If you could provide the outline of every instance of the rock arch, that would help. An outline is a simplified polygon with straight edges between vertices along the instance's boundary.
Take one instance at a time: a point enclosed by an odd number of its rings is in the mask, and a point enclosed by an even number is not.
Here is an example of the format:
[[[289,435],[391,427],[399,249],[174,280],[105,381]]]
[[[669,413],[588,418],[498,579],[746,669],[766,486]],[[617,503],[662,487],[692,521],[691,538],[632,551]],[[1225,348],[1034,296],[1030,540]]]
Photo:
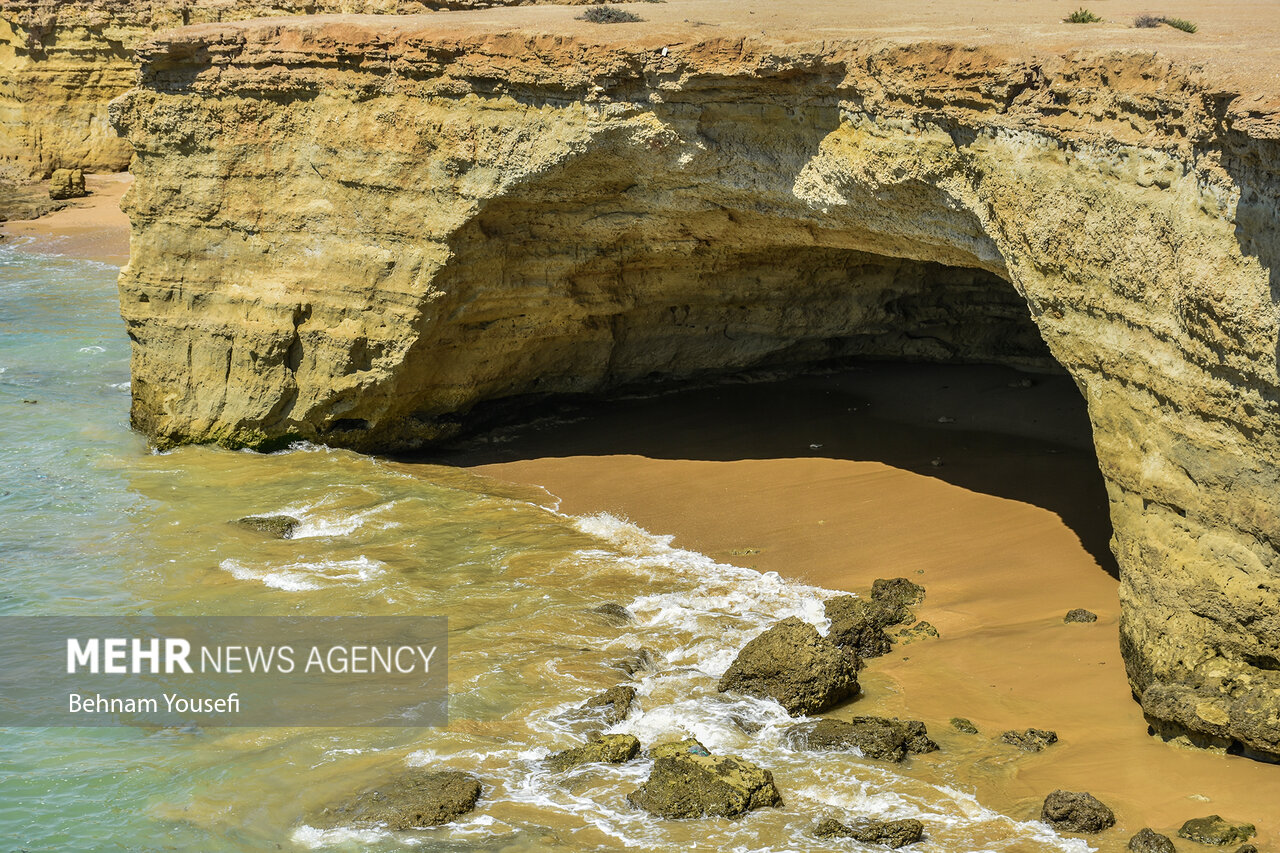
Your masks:
[[[643,377],[862,353],[1048,364],[1034,334],[1083,390],[1111,505],[1123,608],[1122,636],[1130,681],[1149,719],[1160,732],[1265,757],[1280,755],[1277,443],[1276,142],[1221,105],[1212,92],[1150,56],[1104,55],[1030,64],[946,46],[841,45],[781,50],[711,41],[670,58],[641,47],[574,54],[575,44],[541,37],[447,46],[414,34],[362,44],[359,27],[287,33],[262,23],[212,34],[183,32],[144,50],[143,84],[113,108],[136,151],[132,259],[121,280],[122,309],[134,340],[134,422],[162,442],[205,441],[261,446],[299,436],[367,449],[412,446],[452,435],[479,406],[535,394],[596,391]],[[495,71],[494,55],[524,57]]]

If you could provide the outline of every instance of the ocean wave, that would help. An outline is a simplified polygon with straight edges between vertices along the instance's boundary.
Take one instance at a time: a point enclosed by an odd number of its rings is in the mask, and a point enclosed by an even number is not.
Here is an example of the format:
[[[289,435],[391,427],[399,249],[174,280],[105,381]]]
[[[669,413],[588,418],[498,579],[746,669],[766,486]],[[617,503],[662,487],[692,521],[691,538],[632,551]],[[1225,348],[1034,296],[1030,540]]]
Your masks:
[[[386,566],[378,561],[362,556],[353,559],[289,563],[281,566],[254,567],[233,559],[222,560],[219,567],[239,580],[256,580],[267,586],[289,592],[310,591],[332,586],[362,584],[378,578],[385,573]]]

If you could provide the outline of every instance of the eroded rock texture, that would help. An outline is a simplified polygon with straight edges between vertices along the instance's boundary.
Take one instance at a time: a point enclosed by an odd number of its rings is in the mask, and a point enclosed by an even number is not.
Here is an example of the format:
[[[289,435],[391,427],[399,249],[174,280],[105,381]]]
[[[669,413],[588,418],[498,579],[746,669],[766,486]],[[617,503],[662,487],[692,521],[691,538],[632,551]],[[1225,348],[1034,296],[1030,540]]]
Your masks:
[[[649,377],[860,355],[1066,367],[1085,396],[1110,497],[1122,582],[1122,632],[1131,685],[1157,727],[1257,753],[1280,754],[1280,598],[1278,588],[1277,215],[1280,121],[1148,54],[1041,56],[937,44],[777,45],[722,39],[665,47],[660,41],[588,44],[565,36],[449,34],[413,18],[192,27],[145,45],[141,86],[116,103],[112,117],[138,151],[128,209],[134,225],[131,262],[121,277],[122,308],[133,342],[133,422],[161,444],[196,441],[263,447],[298,437],[360,448],[414,447],[450,436],[486,405],[550,393],[593,392]]]
[[[436,9],[474,8],[498,5],[517,5],[521,0],[0,0],[0,173],[12,177],[45,176],[60,168],[79,168],[94,172],[126,170],[132,150],[112,129],[107,118],[107,103],[133,86],[138,68],[133,48],[160,30],[197,23],[246,20],[257,17],[333,13],[404,14]]]

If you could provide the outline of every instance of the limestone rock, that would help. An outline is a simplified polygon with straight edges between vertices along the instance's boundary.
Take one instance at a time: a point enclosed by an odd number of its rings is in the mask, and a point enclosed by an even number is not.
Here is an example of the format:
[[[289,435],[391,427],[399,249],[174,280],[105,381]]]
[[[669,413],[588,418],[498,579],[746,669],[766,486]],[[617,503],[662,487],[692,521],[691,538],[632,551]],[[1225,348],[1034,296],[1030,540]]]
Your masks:
[[[554,771],[564,771],[588,763],[602,763],[619,764],[636,757],[640,750],[639,740],[630,734],[613,734],[602,736],[581,746],[568,749],[555,753],[546,759],[547,766]]]
[[[83,197],[88,195],[85,185],[84,175],[81,170],[58,169],[53,172],[49,184],[49,197],[54,200],[63,200]]]
[[[953,717],[950,721],[951,726],[957,731],[968,734],[978,734],[979,730],[974,723],[966,718]]]
[[[589,711],[594,711],[598,710],[605,725],[612,726],[626,719],[630,712],[636,697],[635,689],[626,685],[618,685],[588,699],[583,708]]]
[[[1177,832],[1180,837],[1204,844],[1215,845],[1226,845],[1246,841],[1257,833],[1255,826],[1248,823],[1232,823],[1216,815],[1187,820]]]
[[[290,539],[300,523],[299,519],[285,515],[269,515],[267,516],[246,516],[236,520],[236,524],[274,538],[283,539]]]
[[[1129,839],[1128,849],[1134,853],[1176,853],[1176,849],[1171,839],[1164,835],[1160,834],[1149,828],[1144,828]]]
[[[1111,809],[1087,793],[1058,790],[1051,793],[1045,800],[1041,814],[1042,820],[1058,831],[1081,833],[1096,833],[1115,825],[1115,817]]]
[[[719,681],[718,688],[721,692],[737,692],[759,697],[776,699],[791,715],[819,713],[857,694],[857,657],[818,634],[816,628],[795,617],[788,617],[746,644]]]
[[[1003,732],[1000,737],[1001,741],[1026,752],[1039,752],[1058,741],[1057,732],[1030,728],[1021,732],[1013,730]]]
[[[368,790],[337,806],[325,809],[307,821],[318,827],[352,826],[367,827],[382,825],[393,831],[431,827],[451,822],[474,809],[482,793],[482,785],[473,777],[460,771],[416,771],[390,780],[374,789]]]
[[[1097,621],[1097,615],[1085,609],[1077,608],[1069,611],[1062,620],[1066,623],[1092,623]]]
[[[649,779],[639,788],[627,796],[630,803],[650,813],[664,818],[736,817],[758,808],[781,805],[781,797],[775,786],[770,772],[735,756],[713,756],[686,753],[656,757]]]
[[[853,649],[860,660],[885,655],[891,650],[892,644],[884,630],[884,626],[873,616],[866,602],[853,596],[840,596],[824,601],[825,613],[831,625],[827,637],[837,644]]]
[[[550,395],[602,393],[639,380],[855,357],[985,361],[1037,369],[1061,365],[1084,390],[1110,506],[1120,578],[1120,635],[1129,682],[1156,730],[1171,737],[1183,732],[1258,755],[1280,755],[1280,588],[1257,581],[1280,572],[1280,401],[1274,271],[1280,268],[1280,116],[1183,62],[1156,54],[947,42],[947,36],[799,44],[731,29],[696,38],[667,56],[613,27],[556,34],[388,17],[219,24],[164,32],[135,49],[141,68],[120,67],[111,120],[137,152],[126,208],[134,226],[130,262],[120,280],[121,308],[132,342],[132,423],[161,447],[196,441],[266,449],[298,438],[367,450],[421,447],[474,428],[497,406]],[[18,70],[18,87],[42,78]]]
[[[791,727],[786,733],[787,742],[794,748],[820,750],[844,750],[856,748],[866,757],[900,762],[909,754],[922,754],[938,750],[938,745],[928,738],[926,726],[920,721],[906,721],[869,716],[858,716],[847,722],[831,719],[806,722]]]
[[[829,818],[823,820],[815,827],[813,834],[820,838],[852,838],[862,843],[882,845],[894,849],[918,842],[924,838],[924,826],[919,820],[911,819],[888,821],[867,821],[852,825],[846,825]]]

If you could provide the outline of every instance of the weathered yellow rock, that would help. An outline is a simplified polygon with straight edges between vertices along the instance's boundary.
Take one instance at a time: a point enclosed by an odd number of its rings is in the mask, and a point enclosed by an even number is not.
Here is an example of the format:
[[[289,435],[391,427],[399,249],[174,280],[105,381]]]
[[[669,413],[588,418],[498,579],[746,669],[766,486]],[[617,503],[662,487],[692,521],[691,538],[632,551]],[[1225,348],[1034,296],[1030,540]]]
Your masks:
[[[91,172],[122,171],[128,167],[132,149],[112,129],[107,119],[107,103],[133,86],[137,70],[133,48],[159,30],[198,23],[242,20],[259,17],[332,13],[404,14],[435,9],[469,8],[513,4],[502,0],[0,0],[0,170],[19,175],[47,176],[57,168],[80,168]]]
[[[444,33],[415,18],[381,22],[271,22],[185,29],[144,46],[141,86],[114,104],[113,117],[138,152],[127,208],[134,225],[131,261],[121,277],[122,308],[133,343],[133,421],[161,444],[193,441],[264,447],[297,437],[361,448],[410,447],[448,437],[494,402],[560,392],[593,392],[649,377],[859,354],[1044,364],[1037,333],[1085,394],[1110,499],[1122,579],[1122,633],[1131,684],[1159,727],[1280,754],[1280,595],[1278,591],[1280,416],[1277,368],[1280,160],[1277,123],[1151,54],[1038,55],[933,44],[774,44],[712,39],[667,50],[659,39],[588,43],[565,35]]]

